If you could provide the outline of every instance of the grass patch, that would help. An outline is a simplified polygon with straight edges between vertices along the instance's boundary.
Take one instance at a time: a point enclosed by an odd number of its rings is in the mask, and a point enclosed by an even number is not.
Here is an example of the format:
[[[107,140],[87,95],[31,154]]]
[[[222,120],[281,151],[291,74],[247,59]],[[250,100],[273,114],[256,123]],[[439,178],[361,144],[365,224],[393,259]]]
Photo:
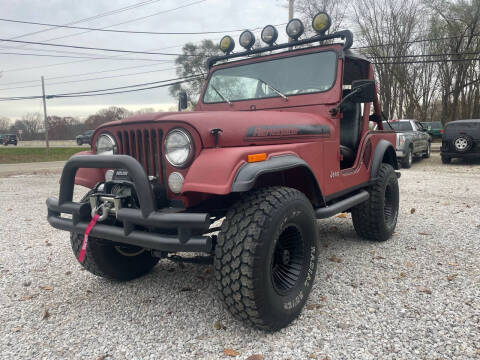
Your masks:
[[[89,149],[82,149],[77,147],[63,148],[50,148],[48,157],[45,148],[23,147],[0,147],[0,164],[24,163],[57,161],[68,160],[73,155],[78,152],[87,150]]]

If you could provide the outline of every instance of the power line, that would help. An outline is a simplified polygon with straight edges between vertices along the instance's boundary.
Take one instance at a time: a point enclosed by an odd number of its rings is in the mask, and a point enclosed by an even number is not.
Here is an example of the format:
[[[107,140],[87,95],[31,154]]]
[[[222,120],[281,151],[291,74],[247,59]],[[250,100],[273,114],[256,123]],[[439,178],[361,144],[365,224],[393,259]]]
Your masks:
[[[118,23],[109,25],[101,28],[101,29],[105,29],[111,27],[125,24],[134,22],[162,14],[168,13],[171,12],[191,6],[207,1],[208,0],[198,0],[200,1],[196,1],[183,5],[181,5],[177,7],[153,13],[149,15],[136,18],[125,21]],[[93,31],[91,30],[81,32],[52,38],[43,41],[49,41],[62,39],[81,35]],[[67,25],[71,25],[73,24],[69,24]]]
[[[121,8],[102,13],[89,17],[77,20],[66,24],[67,25],[72,25],[84,22],[98,19],[104,17],[120,13],[137,8],[158,2],[162,0],[147,0],[149,1],[144,1],[134,4]],[[44,29],[16,36],[10,39],[15,39],[22,38],[28,36],[50,31],[56,28],[52,28],[50,29]]]
[[[464,52],[462,53],[456,53],[434,54],[416,54],[412,55],[384,56],[370,56],[366,55],[368,58],[373,59],[386,59],[407,58],[411,58],[432,57],[453,56],[474,55],[479,55],[479,53],[477,52]],[[439,60],[437,61],[441,61],[443,60]]]
[[[182,80],[171,82],[176,79],[164,80],[161,82],[170,82],[165,84],[142,88],[125,90],[110,92],[95,93],[89,92],[82,93],[60,94],[49,95],[45,96],[49,99],[54,98],[65,98],[82,97],[95,96],[108,95],[141,91],[165,87],[183,83],[193,81],[200,76],[193,76],[189,78],[180,78],[184,80]],[[22,97],[8,97],[0,98],[0,101],[5,101],[28,100],[42,98],[42,96],[26,96]],[[100,89],[96,91],[101,91]],[[133,87],[134,85],[129,86]]]
[[[75,83],[89,81],[109,79],[114,78],[130,76],[137,75],[152,73],[167,71],[177,69],[174,67],[168,67],[170,68],[165,68],[157,70],[139,72],[124,74],[100,77],[84,79],[56,82],[48,83],[49,86],[56,85],[71,83]],[[39,85],[29,85],[25,86],[14,87],[4,88],[0,88],[0,91],[17,89],[30,88],[34,88],[38,86]]]
[[[373,65],[385,65],[406,64],[414,64],[429,63],[433,63],[454,62],[463,62],[476,61],[480,61],[480,58],[471,58],[469,59],[452,59],[432,60],[428,60],[408,61],[402,61],[394,62],[396,61],[390,62],[372,62]]]
[[[144,51],[125,50],[104,48],[89,47],[73,45],[55,44],[50,43],[29,41],[19,40],[14,40],[4,39],[0,38],[0,41],[20,43],[26,44],[41,45],[45,46],[62,47],[79,49],[90,50],[97,50],[101,51],[122,53],[139,54],[155,55],[172,56],[200,56],[198,55],[188,55],[177,53],[164,53]]]
[[[0,52],[0,55],[4,55],[27,56],[44,57],[63,58],[75,58],[79,59],[102,60],[109,60],[132,61],[145,61],[156,62],[160,60],[158,59],[133,58],[104,57],[100,56],[91,57],[87,56],[58,55],[39,54],[31,53],[26,53],[6,52]],[[159,61],[165,61],[164,59]]]
[[[94,31],[115,33],[138,34],[161,35],[186,35],[209,34],[223,34],[227,32],[241,32],[246,29],[236,29],[224,31],[209,31],[187,32],[161,32],[147,31],[125,30],[120,30],[100,28],[82,27],[76,26],[62,25],[46,23],[27,21],[16,20],[3,18],[0,18],[0,21],[6,22],[26,24],[34,25],[47,26],[58,28],[76,29]],[[251,31],[261,29],[263,28],[256,28]]]

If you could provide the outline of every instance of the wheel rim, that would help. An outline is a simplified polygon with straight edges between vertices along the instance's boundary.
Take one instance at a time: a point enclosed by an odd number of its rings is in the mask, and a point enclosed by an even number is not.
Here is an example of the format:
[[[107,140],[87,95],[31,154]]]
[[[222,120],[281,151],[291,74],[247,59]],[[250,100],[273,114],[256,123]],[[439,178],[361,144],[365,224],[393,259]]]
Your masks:
[[[305,249],[305,245],[304,240],[300,231],[295,225],[288,225],[282,232],[277,240],[274,251],[271,268],[272,282],[276,291],[281,295],[284,295],[291,291],[298,283],[302,273],[305,263],[304,255]]]
[[[455,140],[455,147],[459,150],[465,150],[467,148],[468,144],[468,143],[467,139],[463,138],[459,138]]]
[[[389,185],[391,184],[387,185],[385,190],[384,209],[384,220],[388,227],[390,227],[394,224],[397,214],[397,210],[394,204],[395,204],[395,194],[393,189],[391,185]]]

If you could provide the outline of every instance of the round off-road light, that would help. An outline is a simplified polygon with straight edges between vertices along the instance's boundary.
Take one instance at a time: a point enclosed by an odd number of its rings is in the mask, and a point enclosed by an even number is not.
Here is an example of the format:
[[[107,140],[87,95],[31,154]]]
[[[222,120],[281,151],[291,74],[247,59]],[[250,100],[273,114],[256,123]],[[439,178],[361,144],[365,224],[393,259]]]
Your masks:
[[[315,15],[312,21],[312,28],[319,34],[325,34],[326,31],[330,28],[331,24],[331,19],[329,15],[325,12],[319,12],[319,13]]]
[[[303,34],[304,30],[304,26],[300,19],[296,18],[290,20],[287,25],[286,28],[286,32],[289,37],[295,40],[296,40]]]
[[[265,26],[261,33],[261,37],[262,41],[271,46],[274,44],[278,37],[278,33],[277,29],[273,26],[272,25],[269,25]]]
[[[227,54],[234,50],[235,44],[235,43],[232,37],[228,36],[225,36],[221,39],[220,44],[220,50]]]
[[[117,145],[115,139],[110,134],[104,133],[103,133],[98,138],[96,142],[96,151],[97,155],[112,155],[116,153],[117,151]]]
[[[172,165],[176,167],[182,167],[186,165],[190,161],[193,154],[193,147],[191,137],[187,131],[181,128],[177,128],[170,131],[167,135],[165,139],[165,156],[168,162]]]
[[[176,194],[179,194],[183,185],[184,181],[184,178],[180,173],[176,172],[172,172],[168,178],[168,184],[171,191]]]
[[[248,30],[246,30],[242,32],[239,38],[239,44],[244,48],[248,50],[252,48],[252,47],[255,43],[255,38],[254,34],[250,31]]]

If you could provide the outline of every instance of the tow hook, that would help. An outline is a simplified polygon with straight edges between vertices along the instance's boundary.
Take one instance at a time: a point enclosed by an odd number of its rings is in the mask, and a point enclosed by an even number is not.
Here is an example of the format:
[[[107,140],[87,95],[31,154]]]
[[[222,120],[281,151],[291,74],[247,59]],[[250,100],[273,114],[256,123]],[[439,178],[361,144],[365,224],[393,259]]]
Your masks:
[[[92,219],[96,213],[97,214],[99,215],[98,222],[101,222],[105,220],[109,215],[111,212],[112,214],[116,213],[115,205],[113,202],[108,200],[104,200],[102,203],[97,206],[96,201],[96,199],[92,198],[90,198],[94,201],[91,201],[92,209],[91,213]]]

